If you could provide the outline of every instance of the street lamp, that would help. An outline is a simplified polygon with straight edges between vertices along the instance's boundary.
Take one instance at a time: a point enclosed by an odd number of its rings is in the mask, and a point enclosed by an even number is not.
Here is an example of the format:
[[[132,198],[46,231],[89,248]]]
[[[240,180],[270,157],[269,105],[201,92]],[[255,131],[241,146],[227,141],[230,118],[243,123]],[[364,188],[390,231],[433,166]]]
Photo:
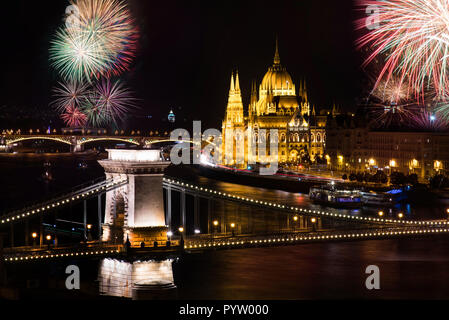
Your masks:
[[[37,245],[36,244],[37,233],[35,232],[32,233],[33,243],[33,247]]]
[[[168,231],[167,234],[168,237],[167,246],[170,246],[171,244],[171,238],[173,234],[173,233],[172,231]]]
[[[184,246],[184,240],[183,235],[184,229],[182,226],[178,228],[178,232],[179,231],[181,236],[180,243],[181,248],[185,247]]]
[[[298,216],[296,214],[293,218],[294,223],[293,224],[294,228],[294,232],[296,232],[296,225],[298,220]]]
[[[398,218],[401,219],[405,216],[403,214],[401,211],[398,215]]]
[[[384,214],[384,212],[383,211],[380,211],[379,210],[378,215],[382,217]]]
[[[214,220],[213,223],[213,237],[215,237],[217,232],[217,228],[219,223],[217,220]]]
[[[87,224],[87,232],[88,230],[87,240],[90,241],[92,240],[91,232],[92,226],[92,224]]]
[[[48,249],[50,249],[51,242],[50,242],[52,238],[51,235],[47,235],[46,238],[46,239],[48,242]]]
[[[315,233],[316,231],[316,223],[317,219],[314,217],[310,219],[310,220],[312,224],[312,229]]]
[[[232,223],[230,224],[232,232],[232,237],[236,236],[235,235],[235,230],[234,232],[235,224],[236,223]]]

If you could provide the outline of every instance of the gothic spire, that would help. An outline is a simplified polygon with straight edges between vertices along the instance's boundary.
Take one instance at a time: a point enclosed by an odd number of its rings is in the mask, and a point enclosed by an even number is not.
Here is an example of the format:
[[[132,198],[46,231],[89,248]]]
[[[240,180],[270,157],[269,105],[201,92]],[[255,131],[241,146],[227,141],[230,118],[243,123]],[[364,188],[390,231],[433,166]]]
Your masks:
[[[234,88],[234,76],[232,71],[231,76],[231,82],[230,89],[230,93],[233,93],[235,89]]]
[[[278,38],[276,35],[276,46],[274,60],[274,65],[279,65],[280,63],[280,59],[278,45]]]
[[[236,70],[235,86],[235,91],[238,92],[240,91],[239,82],[238,70]]]

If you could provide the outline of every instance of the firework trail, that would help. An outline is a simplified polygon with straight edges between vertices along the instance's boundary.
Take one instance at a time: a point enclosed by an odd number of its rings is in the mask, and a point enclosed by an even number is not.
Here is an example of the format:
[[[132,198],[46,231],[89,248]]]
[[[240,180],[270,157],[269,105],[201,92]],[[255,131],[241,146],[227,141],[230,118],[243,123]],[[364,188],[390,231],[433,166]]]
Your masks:
[[[449,26],[449,0],[360,0],[359,4],[365,8],[369,6],[377,7],[378,13],[379,26],[360,38],[357,43],[359,47],[370,46],[373,50],[365,62],[365,66],[378,57],[385,57],[385,63],[378,77],[376,86],[384,79],[389,80],[394,74],[398,75],[401,82],[408,85],[418,99],[422,98],[422,94],[428,86],[433,86],[437,95],[444,94],[448,88]],[[357,21],[357,26],[360,30],[366,26],[366,19]]]

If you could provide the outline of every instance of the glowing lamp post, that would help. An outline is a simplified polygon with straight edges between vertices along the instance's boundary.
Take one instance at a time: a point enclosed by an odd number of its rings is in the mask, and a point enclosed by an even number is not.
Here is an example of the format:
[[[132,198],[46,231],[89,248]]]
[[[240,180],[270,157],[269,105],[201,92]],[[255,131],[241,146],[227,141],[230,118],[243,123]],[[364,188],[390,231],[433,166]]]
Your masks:
[[[48,248],[50,248],[52,238],[51,235],[47,235],[46,238],[46,239],[48,242]]]
[[[171,244],[171,238],[173,234],[173,233],[172,231],[168,231],[167,234],[168,239],[167,244],[167,246],[170,246]]]
[[[293,224],[294,228],[294,232],[296,232],[296,225],[298,220],[298,216],[296,214],[293,218],[294,223]]]
[[[315,232],[316,232],[316,225],[317,219],[314,217],[310,219],[310,220],[312,224],[312,231]]]
[[[36,244],[37,233],[35,232],[32,233],[33,243],[33,247],[37,245]]]
[[[92,240],[91,231],[92,228],[92,224],[87,224],[86,228],[87,226],[88,236],[87,234],[88,241],[91,241]]]
[[[232,232],[232,237],[236,236],[235,235],[235,225],[236,227],[235,223],[232,223],[230,224]]]
[[[384,212],[383,211],[379,211],[378,214],[381,218],[384,214]]]
[[[178,230],[180,233],[180,238],[181,236],[180,243],[181,248],[185,247],[184,246],[184,240],[183,235],[184,229],[182,226],[178,228]]]
[[[437,173],[442,169],[442,165],[441,161],[435,160],[434,163],[434,168]]]
[[[216,220],[215,219],[212,223],[213,227],[213,232],[212,237],[214,238],[216,237],[217,229],[219,222]]]

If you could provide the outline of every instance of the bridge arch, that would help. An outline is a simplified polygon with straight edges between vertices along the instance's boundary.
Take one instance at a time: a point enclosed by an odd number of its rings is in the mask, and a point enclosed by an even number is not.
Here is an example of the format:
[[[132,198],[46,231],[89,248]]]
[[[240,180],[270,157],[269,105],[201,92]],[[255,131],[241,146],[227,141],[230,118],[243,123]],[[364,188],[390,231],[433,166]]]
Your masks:
[[[23,137],[10,140],[6,140],[6,145],[10,145],[19,142],[29,140],[50,140],[60,142],[66,144],[71,145],[73,144],[69,141],[61,138],[52,137],[40,136],[34,136],[32,137]]]
[[[128,138],[130,139],[111,137],[100,137],[96,138],[83,138],[77,142],[79,143],[77,144],[81,145],[92,142],[103,141],[114,141],[130,143],[136,145],[140,145],[140,142],[133,140],[135,139]]]

